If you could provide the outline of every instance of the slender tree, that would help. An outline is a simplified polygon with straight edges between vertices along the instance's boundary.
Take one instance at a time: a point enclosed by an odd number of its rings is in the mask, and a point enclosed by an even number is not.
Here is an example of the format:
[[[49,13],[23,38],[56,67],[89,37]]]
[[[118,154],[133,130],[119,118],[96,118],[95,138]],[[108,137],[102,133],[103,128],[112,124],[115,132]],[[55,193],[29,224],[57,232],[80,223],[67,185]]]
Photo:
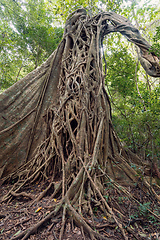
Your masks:
[[[93,225],[88,223],[86,217],[88,213],[93,219],[93,207],[98,204],[99,209],[104,213],[109,221],[113,221],[119,228],[124,239],[128,239],[123,226],[123,220],[118,217],[104,198],[105,186],[105,179],[109,178],[112,183],[122,180],[131,184],[136,183],[142,190],[151,194],[158,202],[160,198],[146,179],[138,176],[136,170],[132,168],[131,162],[144,168],[144,163],[135,155],[123,147],[113,127],[112,123],[110,102],[104,86],[104,76],[102,66],[101,46],[104,36],[112,32],[120,32],[130,41],[136,44],[141,50],[141,63],[149,75],[156,77],[160,76],[159,60],[154,53],[149,52],[150,46],[141,36],[138,30],[126,19],[114,13],[105,12],[92,17],[88,15],[85,9],[79,9],[71,14],[67,19],[63,39],[57,49],[42,66],[35,70],[1,94],[1,129],[0,136],[1,140],[0,163],[1,170],[0,174],[2,183],[11,180],[16,181],[11,190],[3,197],[2,201],[10,200],[14,197],[24,195],[23,188],[39,179],[47,179],[50,175],[52,180],[45,191],[40,194],[34,202],[40,200],[48,191],[52,191],[51,199],[58,195],[60,201],[52,206],[53,210],[43,219],[32,227],[19,234],[14,239],[22,238],[26,239],[48,220],[56,217],[57,212],[62,211],[62,227],[60,233],[60,240],[63,235],[66,218],[69,214],[80,228],[90,235],[90,239],[107,239],[104,235],[97,232],[93,221]],[[127,191],[124,187],[122,191]]]

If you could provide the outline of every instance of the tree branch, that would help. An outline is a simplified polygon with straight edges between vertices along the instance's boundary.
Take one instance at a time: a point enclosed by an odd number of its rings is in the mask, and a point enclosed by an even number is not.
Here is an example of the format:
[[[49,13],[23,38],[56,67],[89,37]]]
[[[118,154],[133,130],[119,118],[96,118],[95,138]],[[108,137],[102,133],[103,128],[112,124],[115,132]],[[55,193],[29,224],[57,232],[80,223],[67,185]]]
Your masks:
[[[137,45],[140,49],[140,60],[141,64],[147,73],[149,75],[153,77],[160,77],[160,68],[159,59],[156,55],[155,53],[151,52],[150,51],[151,46],[141,35],[137,28],[136,28],[125,18],[113,12],[110,13],[107,12],[103,13],[103,20],[102,22],[104,23],[102,33],[102,37],[110,32],[119,32],[123,35],[130,41]],[[112,26],[113,27],[109,27],[108,22],[109,20]]]

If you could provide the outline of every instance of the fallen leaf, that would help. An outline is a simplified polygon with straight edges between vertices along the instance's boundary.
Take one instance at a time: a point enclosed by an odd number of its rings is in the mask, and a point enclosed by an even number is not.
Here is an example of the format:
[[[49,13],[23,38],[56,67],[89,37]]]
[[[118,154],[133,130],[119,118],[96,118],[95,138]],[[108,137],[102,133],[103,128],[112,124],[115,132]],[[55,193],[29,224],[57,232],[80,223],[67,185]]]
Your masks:
[[[16,236],[22,231],[20,230],[13,235]]]
[[[43,208],[41,207],[39,207],[35,212],[37,213],[38,212]]]
[[[143,233],[139,233],[140,236],[143,237],[147,237],[147,235]]]

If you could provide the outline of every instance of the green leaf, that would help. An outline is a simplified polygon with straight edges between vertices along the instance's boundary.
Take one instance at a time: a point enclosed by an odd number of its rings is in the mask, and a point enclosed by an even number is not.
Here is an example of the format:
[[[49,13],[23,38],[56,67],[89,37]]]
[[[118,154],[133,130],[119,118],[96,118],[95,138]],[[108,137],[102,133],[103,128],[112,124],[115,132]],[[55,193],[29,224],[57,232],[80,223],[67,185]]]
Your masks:
[[[15,236],[20,235],[18,234],[22,231],[20,230],[13,235]]]

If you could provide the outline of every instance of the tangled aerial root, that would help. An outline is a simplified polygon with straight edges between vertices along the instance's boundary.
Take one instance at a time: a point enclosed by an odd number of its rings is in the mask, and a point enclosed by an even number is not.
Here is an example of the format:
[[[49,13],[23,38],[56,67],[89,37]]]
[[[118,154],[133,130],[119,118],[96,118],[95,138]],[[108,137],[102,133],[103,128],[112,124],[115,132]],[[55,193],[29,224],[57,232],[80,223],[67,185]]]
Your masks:
[[[123,186],[118,183],[122,182],[132,186],[136,184],[140,191],[144,193],[158,205],[160,200],[160,197],[155,190],[160,188],[152,186],[145,176],[145,164],[135,155],[124,149],[112,125],[110,102],[104,87],[104,78],[102,70],[102,65],[100,57],[100,45],[103,35],[113,31],[108,25],[109,22],[118,27],[125,20],[121,18],[117,22],[117,16],[108,13],[99,15],[89,20],[85,9],[80,9],[71,16],[66,24],[63,42],[59,45],[64,45],[64,50],[62,54],[58,49],[54,56],[61,55],[61,63],[59,67],[60,71],[58,90],[58,102],[48,108],[46,114],[43,118],[46,124],[46,136],[44,141],[35,151],[31,159],[24,164],[15,171],[3,179],[3,183],[10,181],[15,181],[14,185],[2,199],[2,202],[8,202],[17,197],[26,197],[31,199],[31,204],[37,202],[49,193],[51,201],[55,198],[59,200],[49,207],[53,210],[49,214],[30,228],[25,230],[11,239],[26,239],[32,234],[36,233],[39,228],[51,219],[53,219],[53,224],[58,222],[56,218],[58,214],[62,215],[61,220],[62,224],[59,236],[62,240],[65,229],[65,225],[69,216],[81,229],[82,234],[87,233],[91,239],[112,239],[107,237],[104,228],[110,224],[115,224],[120,231],[122,238],[128,240],[127,232],[130,232],[137,239],[141,239],[138,233],[126,223],[130,217],[119,209],[112,207],[112,200],[108,203],[106,199],[106,187],[109,182],[113,189],[126,195],[132,205],[137,204],[141,205],[141,202]],[[38,195],[36,199],[31,195],[25,192],[25,188],[37,181],[46,180],[51,176],[51,180],[46,189]],[[102,224],[102,228],[96,224],[95,217],[95,208],[103,215],[108,224]],[[156,220],[160,220],[160,216],[147,207],[147,211],[154,216]],[[43,85],[47,84],[50,79],[52,68],[51,66],[47,73],[48,78]],[[47,85],[45,85],[41,94],[43,101]],[[31,135],[28,151],[29,152],[34,134]],[[32,133],[34,132],[36,121],[33,126]],[[119,28],[123,35],[127,28],[124,31]],[[41,107],[36,117],[37,121]],[[129,25],[132,31],[133,27]],[[131,36],[126,33],[127,37]],[[135,30],[134,34],[138,34]],[[137,45],[139,41],[135,41]],[[54,67],[54,59],[52,63]]]
[[[103,230],[100,234],[99,231],[99,227],[95,221],[95,212],[94,210],[95,206],[98,207],[98,211],[104,216],[108,223],[106,226],[110,224],[116,224],[118,228],[121,232],[123,239],[128,239],[127,232],[130,232],[137,239],[141,239],[136,230],[135,230],[129,226],[126,226],[126,221],[128,221],[128,216],[125,216],[122,212],[115,208],[110,207],[106,200],[104,196],[106,184],[108,180],[112,185],[113,188],[125,194],[133,205],[137,202],[140,207],[141,203],[127,190],[127,187],[123,187],[106,174],[97,163],[94,163],[94,157],[91,162],[85,163],[80,157],[79,159],[82,165],[78,173],[74,178],[70,175],[69,179],[73,179],[70,181],[68,181],[68,191],[62,191],[63,185],[63,181],[61,180],[57,183],[53,182],[53,177],[48,186],[36,199],[31,201],[31,205],[38,201],[42,198],[51,190],[52,193],[50,197],[52,203],[54,198],[58,196],[58,202],[50,206],[51,211],[48,215],[38,222],[33,226],[23,231],[18,235],[13,237],[12,239],[28,239],[30,235],[36,233],[39,228],[51,219],[53,224],[57,224],[57,216],[60,212],[62,216],[61,220],[62,224],[59,236],[59,239],[63,239],[63,236],[66,222],[69,216],[72,218],[76,225],[80,227],[82,234],[87,233],[90,239],[110,239],[103,234]],[[23,196],[32,199],[32,197],[26,193],[21,191],[22,183],[18,189],[16,184],[13,186],[16,190],[12,189],[8,194],[8,195],[4,197],[3,201],[10,200],[10,198]],[[140,185],[137,178],[137,184],[142,191],[150,192],[152,197],[157,205],[158,196],[155,192],[151,187],[147,189],[147,184],[142,180]],[[155,217],[160,222],[160,217],[148,208],[147,211]],[[103,176],[102,177],[107,179],[103,184],[98,176],[99,175]],[[97,169],[99,169],[99,174],[97,174]],[[17,188],[20,193],[14,193],[18,191]]]

